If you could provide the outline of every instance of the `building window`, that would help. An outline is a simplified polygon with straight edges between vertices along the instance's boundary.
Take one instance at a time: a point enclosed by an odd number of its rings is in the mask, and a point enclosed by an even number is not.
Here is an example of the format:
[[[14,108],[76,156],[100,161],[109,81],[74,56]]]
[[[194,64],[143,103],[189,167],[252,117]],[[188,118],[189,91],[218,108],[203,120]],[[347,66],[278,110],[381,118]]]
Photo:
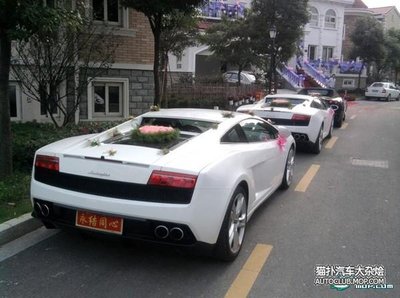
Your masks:
[[[334,10],[330,9],[326,12],[325,19],[325,27],[328,28],[336,28],[336,14]]]
[[[313,45],[308,45],[308,57],[309,61],[316,60],[316,52],[317,46]]]
[[[120,78],[95,78],[88,86],[88,119],[109,117],[114,118],[128,117],[128,106],[129,102],[128,100],[129,96],[128,92],[129,84],[129,80]]]
[[[344,79],[343,82],[343,86],[344,88],[355,87],[355,80],[353,79]]]
[[[334,48],[332,47],[323,47],[322,57],[322,61],[329,61],[332,57],[333,59],[333,54]]]
[[[319,20],[319,15],[318,10],[314,7],[310,7],[310,13],[311,17],[310,20],[310,25],[313,26],[318,26]]]
[[[17,85],[11,83],[9,86],[9,99],[10,111],[10,115],[11,119],[15,120],[20,119],[19,110],[20,112],[20,106],[19,89]]]
[[[93,15],[93,19],[96,21],[102,21],[106,22],[111,23],[121,24],[121,21],[122,9],[120,5],[118,0],[92,0]]]
[[[114,83],[100,83],[94,82],[93,87],[94,91],[93,106],[94,115],[101,116],[122,116],[122,84]]]

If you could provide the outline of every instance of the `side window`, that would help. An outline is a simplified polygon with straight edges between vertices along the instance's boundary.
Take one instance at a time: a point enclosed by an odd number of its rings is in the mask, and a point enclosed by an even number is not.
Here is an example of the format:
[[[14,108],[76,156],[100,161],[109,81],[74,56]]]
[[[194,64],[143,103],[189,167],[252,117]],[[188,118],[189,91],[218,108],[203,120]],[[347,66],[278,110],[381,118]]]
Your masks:
[[[261,121],[257,119],[248,119],[248,120],[241,121],[240,126],[243,131],[246,138],[248,142],[262,142],[276,139],[278,136],[278,132],[274,127],[263,121]]]
[[[311,107],[319,109],[326,109],[326,108],[320,100],[314,99],[312,103],[311,102]]]
[[[246,142],[246,141],[243,136],[240,127],[237,125],[231,129],[221,138],[221,142],[224,143],[242,143]]]

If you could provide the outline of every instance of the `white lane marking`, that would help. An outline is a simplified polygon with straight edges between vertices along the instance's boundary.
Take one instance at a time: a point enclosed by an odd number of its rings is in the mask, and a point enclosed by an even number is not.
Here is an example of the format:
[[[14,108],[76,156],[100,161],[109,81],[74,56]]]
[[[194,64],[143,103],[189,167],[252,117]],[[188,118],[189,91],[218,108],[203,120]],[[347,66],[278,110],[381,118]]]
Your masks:
[[[42,227],[38,229],[19,238],[8,243],[7,243],[0,247],[0,262],[1,262],[15,255],[36,244],[58,233],[61,230],[54,229],[56,230],[51,230],[44,228],[46,227]]]
[[[352,115],[350,119],[353,120],[358,116],[356,115]]]
[[[388,161],[386,160],[365,160],[354,158],[351,159],[351,163],[352,165],[361,166],[365,166],[381,168],[389,168]]]

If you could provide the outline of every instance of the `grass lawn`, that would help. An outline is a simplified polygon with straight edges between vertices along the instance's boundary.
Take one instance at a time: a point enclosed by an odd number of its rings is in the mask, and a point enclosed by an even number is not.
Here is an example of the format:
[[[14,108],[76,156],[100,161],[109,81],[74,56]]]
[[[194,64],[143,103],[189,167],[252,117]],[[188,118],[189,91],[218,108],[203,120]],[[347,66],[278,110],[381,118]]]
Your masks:
[[[0,182],[0,224],[10,219],[17,217],[26,213],[31,212],[32,208],[31,203],[29,198],[30,184],[31,175],[26,173],[19,172],[15,172],[13,175]]]

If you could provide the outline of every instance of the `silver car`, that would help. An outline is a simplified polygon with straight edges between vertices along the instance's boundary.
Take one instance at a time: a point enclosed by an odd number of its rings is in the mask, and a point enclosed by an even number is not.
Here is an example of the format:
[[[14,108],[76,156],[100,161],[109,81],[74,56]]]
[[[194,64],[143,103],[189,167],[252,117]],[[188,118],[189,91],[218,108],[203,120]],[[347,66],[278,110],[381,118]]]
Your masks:
[[[383,99],[387,101],[393,100],[397,100],[397,102],[400,98],[400,91],[393,83],[387,82],[375,82],[368,87],[367,88],[365,93],[365,97],[367,100],[371,98]]]

